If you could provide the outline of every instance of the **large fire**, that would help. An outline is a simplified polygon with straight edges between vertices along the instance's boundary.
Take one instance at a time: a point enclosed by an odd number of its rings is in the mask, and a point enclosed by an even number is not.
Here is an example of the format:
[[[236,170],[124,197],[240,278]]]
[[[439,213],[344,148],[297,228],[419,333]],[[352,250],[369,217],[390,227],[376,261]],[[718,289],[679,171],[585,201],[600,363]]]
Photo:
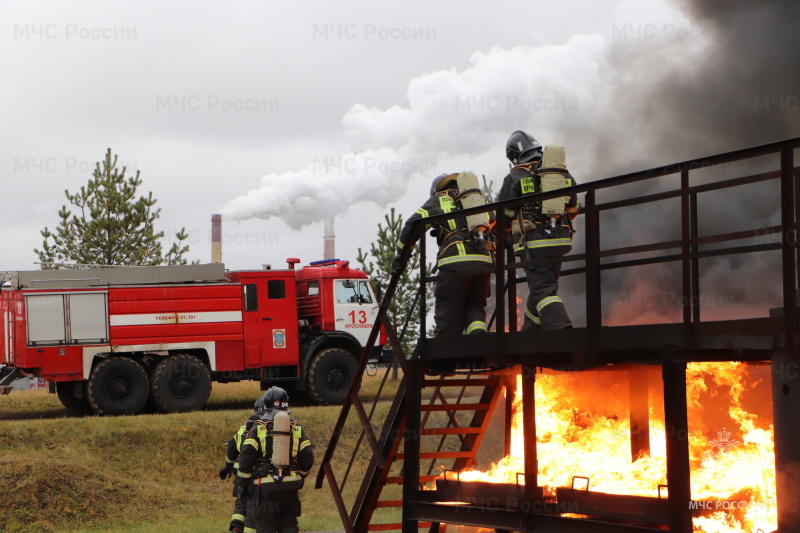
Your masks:
[[[690,446],[692,502],[699,502],[705,511],[694,519],[694,530],[709,533],[768,532],[777,529],[773,433],[769,412],[760,412],[766,407],[751,392],[765,392],[766,368],[738,363],[691,363],[687,371],[687,390]],[[658,375],[650,379],[650,453],[632,462],[625,373],[616,372],[579,372],[575,373],[544,373],[536,376],[536,425],[539,466],[538,484],[552,493],[556,487],[570,487],[574,476],[590,478],[590,490],[614,494],[658,497],[658,485],[666,485],[666,438],[663,417],[663,403]],[[518,376],[514,405],[511,454],[496,463],[486,472],[472,471],[460,473],[461,481],[517,482],[517,473],[524,471],[524,439],[522,428],[521,376]]]

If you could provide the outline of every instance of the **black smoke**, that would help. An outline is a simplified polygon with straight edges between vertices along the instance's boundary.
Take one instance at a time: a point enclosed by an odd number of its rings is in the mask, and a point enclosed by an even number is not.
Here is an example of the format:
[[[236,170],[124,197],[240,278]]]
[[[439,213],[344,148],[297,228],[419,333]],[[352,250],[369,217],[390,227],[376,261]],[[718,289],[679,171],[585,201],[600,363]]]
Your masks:
[[[800,136],[800,2],[789,0],[754,2],[746,0],[676,0],[678,5],[696,26],[670,42],[612,42],[607,58],[613,94],[607,101],[625,120],[608,120],[601,133],[596,123],[580,137],[593,148],[597,167],[611,175],[634,171]],[[740,254],[701,261],[701,314],[704,319],[762,316],[781,304],[780,252]],[[676,263],[604,271],[602,280],[605,317],[616,323],[632,320],[673,322],[682,320],[680,267]],[[777,182],[767,182],[699,196],[700,235],[706,235],[772,226],[780,223],[780,190]],[[671,201],[623,209],[603,216],[601,238],[603,249],[680,239],[680,203]],[[691,185],[779,169],[778,155],[692,172]],[[569,311],[581,321],[583,295],[581,280],[564,279],[565,291],[573,303]],[[645,194],[676,186],[676,176],[630,186],[625,196]],[[764,235],[726,246],[779,242],[781,235]],[[612,140],[628,139],[636,150],[614,149]],[[582,239],[576,239],[576,252],[582,251]]]

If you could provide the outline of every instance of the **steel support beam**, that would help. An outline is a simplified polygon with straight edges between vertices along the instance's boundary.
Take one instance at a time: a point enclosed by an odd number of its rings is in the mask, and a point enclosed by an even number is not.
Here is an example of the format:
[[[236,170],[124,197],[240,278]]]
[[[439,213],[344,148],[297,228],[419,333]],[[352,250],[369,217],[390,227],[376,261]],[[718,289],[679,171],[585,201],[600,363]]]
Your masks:
[[[538,461],[536,435],[535,402],[535,365],[522,365],[522,389],[523,429],[525,437],[524,450],[525,494],[529,500],[535,499],[537,490],[538,468]]]
[[[419,359],[414,358],[409,364],[411,371],[408,380],[408,388],[405,393],[406,413],[406,430],[403,435],[403,452],[404,456],[403,471],[403,499],[411,502],[419,488],[420,464],[421,416],[421,406],[422,370]],[[402,516],[402,533],[418,533],[419,526],[418,522],[409,512],[409,507],[404,504]]]
[[[667,474],[670,533],[692,533],[692,523],[689,505],[691,498],[687,406],[686,389],[686,364],[669,362],[669,349],[665,348],[664,361],[662,372],[664,384],[664,398],[667,464]]]
[[[629,411],[630,423],[631,453],[632,461],[635,461],[639,456],[650,456],[649,412],[648,385],[648,372],[646,367],[638,366],[628,370]]]
[[[772,363],[772,376],[775,460],[778,518],[778,530],[782,533],[800,533],[800,443],[800,390],[800,361],[795,354],[790,354],[785,350],[780,349],[773,352]]]

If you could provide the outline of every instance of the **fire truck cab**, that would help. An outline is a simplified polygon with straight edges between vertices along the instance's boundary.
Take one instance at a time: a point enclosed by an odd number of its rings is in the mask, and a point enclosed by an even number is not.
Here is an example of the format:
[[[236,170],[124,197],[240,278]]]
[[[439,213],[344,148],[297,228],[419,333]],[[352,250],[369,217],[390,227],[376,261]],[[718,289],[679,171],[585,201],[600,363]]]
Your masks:
[[[365,273],[350,267],[348,261],[333,260],[317,262],[296,270],[297,259],[289,258],[287,268],[227,272],[222,264],[10,272],[3,273],[0,294],[0,388],[22,375],[43,377],[69,410],[107,414],[134,414],[150,403],[164,413],[200,409],[211,393],[211,383],[259,379],[263,390],[274,384],[305,392],[319,404],[340,404],[345,398],[379,306]],[[379,345],[386,344],[382,333]]]

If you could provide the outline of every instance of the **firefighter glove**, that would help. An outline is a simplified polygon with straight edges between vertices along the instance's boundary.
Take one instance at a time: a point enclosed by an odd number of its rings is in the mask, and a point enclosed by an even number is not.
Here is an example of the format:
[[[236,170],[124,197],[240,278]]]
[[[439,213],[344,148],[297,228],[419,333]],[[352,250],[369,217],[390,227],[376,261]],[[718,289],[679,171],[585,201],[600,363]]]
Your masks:
[[[223,480],[231,476],[234,470],[233,464],[231,463],[227,463],[219,472],[219,476],[221,480]]]

